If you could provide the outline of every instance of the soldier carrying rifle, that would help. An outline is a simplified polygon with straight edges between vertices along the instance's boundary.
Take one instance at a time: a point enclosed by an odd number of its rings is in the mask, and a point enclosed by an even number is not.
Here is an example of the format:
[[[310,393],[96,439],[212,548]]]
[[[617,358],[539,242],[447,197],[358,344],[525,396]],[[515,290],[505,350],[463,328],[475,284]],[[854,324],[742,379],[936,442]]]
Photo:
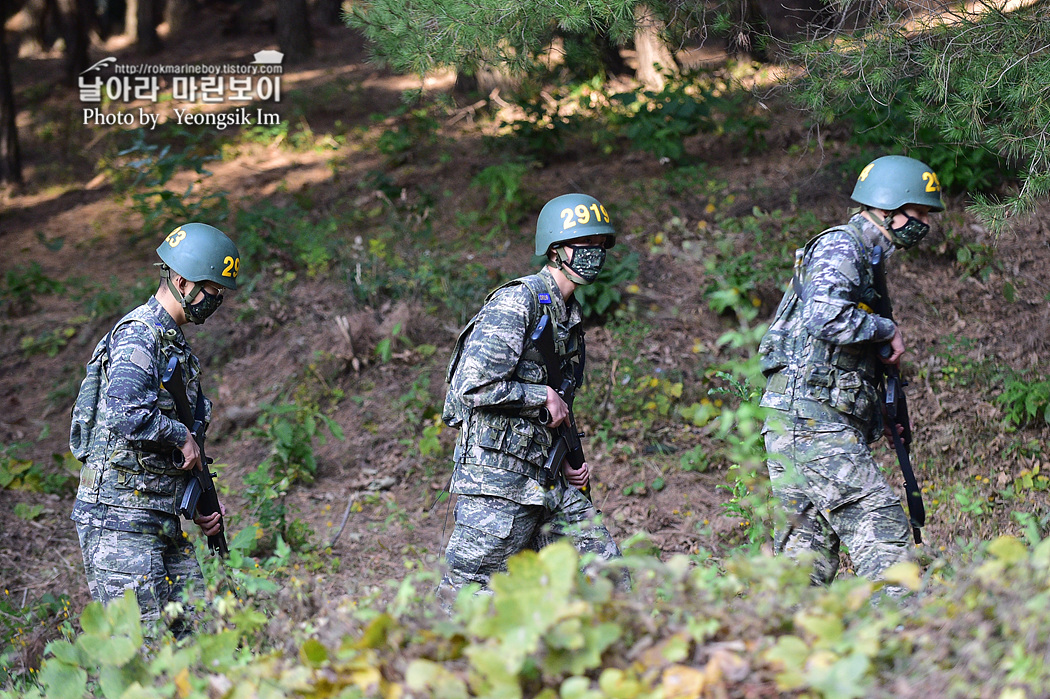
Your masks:
[[[571,424],[571,393],[582,383],[585,352],[580,307],[573,294],[577,286],[593,283],[604,264],[607,250],[615,244],[615,234],[605,207],[593,197],[576,193],[563,195],[548,202],[538,215],[535,254],[546,257],[546,265],[537,273],[511,281],[492,292],[482,308],[461,333],[446,376],[450,384],[443,416],[446,423],[461,430],[455,452],[455,467],[449,491],[457,495],[455,526],[446,550],[447,569],[439,589],[447,604],[449,594],[472,582],[486,587],[492,574],[505,569],[508,558],[525,549],[537,550],[558,537],[568,536],[579,551],[595,553],[603,561],[620,556],[619,549],[585,493],[591,473],[578,445],[564,445],[560,427]],[[549,463],[551,453],[567,454],[561,463]],[[557,357],[543,357],[552,340]],[[553,360],[561,371],[551,372]],[[569,381],[552,387],[558,378]]]
[[[222,515],[225,514],[213,491],[185,499],[208,473],[203,453],[203,431],[210,419],[211,403],[201,394],[201,365],[190,349],[181,328],[186,322],[202,323],[220,306],[225,289],[235,289],[240,262],[237,247],[222,231],[203,223],[187,223],[173,230],[158,247],[162,279],[156,294],[128,314],[97,344],[73,409],[70,448],[83,463],[79,488],[71,518],[76,524],[91,596],[104,603],[123,595],[126,588],[134,591],[145,622],[158,621],[166,604],[199,597],[204,588],[200,566],[183,532],[179,515],[184,501],[194,502],[183,514],[199,525],[215,549],[225,551]],[[198,425],[180,416],[179,404],[197,405]],[[177,636],[190,631],[187,617],[173,619],[171,629]]]
[[[936,175],[925,163],[903,156],[880,157],[861,170],[851,198],[864,207],[845,224],[823,231],[796,253],[795,272],[759,349],[767,384],[760,404],[773,410],[764,427],[771,487],[784,513],[774,535],[774,551],[794,556],[805,551],[815,555],[811,577],[816,584],[829,584],[837,573],[840,543],[846,543],[857,574],[877,581],[889,566],[909,558],[909,533],[918,541],[924,514],[900,437],[910,438],[900,400],[896,369],[906,348],[902,334],[891,315],[882,265],[896,248],[913,248],[929,231],[929,213],[943,211],[940,185]],[[885,433],[896,443],[907,479],[911,522],[901,506],[900,495],[886,482],[872,456],[869,444]],[[888,585],[887,593],[900,596],[904,590]],[[884,420],[883,402],[894,409],[885,411],[891,420]]]

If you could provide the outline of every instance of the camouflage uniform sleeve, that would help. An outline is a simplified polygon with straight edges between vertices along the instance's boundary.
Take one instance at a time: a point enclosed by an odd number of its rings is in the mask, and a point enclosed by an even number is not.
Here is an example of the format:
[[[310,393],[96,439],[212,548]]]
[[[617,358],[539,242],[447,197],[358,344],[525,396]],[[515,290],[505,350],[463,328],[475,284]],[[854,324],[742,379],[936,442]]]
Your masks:
[[[865,311],[856,305],[861,293],[861,271],[859,265],[868,263],[857,258],[856,245],[847,232],[830,232],[816,242],[807,265],[808,274],[803,295],[802,317],[806,329],[812,336],[833,344],[845,345],[863,342],[888,340],[893,337],[895,325],[891,320]]]
[[[162,414],[159,407],[160,369],[156,362],[156,338],[152,330],[140,323],[128,323],[114,334],[110,351],[109,381],[106,398],[115,431],[127,440],[157,442],[178,447],[185,443],[189,431],[184,425]]]
[[[516,380],[515,371],[523,351],[529,318],[529,290],[522,284],[501,290],[485,305],[479,314],[473,330],[465,342],[461,359],[449,389],[470,408],[493,408],[510,410],[542,406],[546,402],[547,392],[545,385],[526,383]]]

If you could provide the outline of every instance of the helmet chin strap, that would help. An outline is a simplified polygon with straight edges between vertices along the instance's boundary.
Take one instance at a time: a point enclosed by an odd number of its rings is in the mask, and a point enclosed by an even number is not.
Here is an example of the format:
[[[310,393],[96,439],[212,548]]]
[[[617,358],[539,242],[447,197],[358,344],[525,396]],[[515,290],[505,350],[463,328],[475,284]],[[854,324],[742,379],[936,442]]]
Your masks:
[[[161,279],[166,282],[168,289],[180,304],[185,312],[190,302],[197,297],[203,287],[200,282],[194,282],[192,287],[190,293],[184,296],[171,279],[171,269],[166,265],[161,265],[162,271]]]

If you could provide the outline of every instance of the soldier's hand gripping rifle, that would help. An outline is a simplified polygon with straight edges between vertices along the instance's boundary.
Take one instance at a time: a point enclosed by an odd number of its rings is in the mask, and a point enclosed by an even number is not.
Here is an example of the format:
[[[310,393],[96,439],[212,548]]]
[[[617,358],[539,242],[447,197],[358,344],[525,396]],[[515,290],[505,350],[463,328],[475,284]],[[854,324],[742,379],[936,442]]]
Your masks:
[[[555,428],[556,436],[544,467],[549,479],[553,481],[559,475],[563,461],[567,460],[574,469],[580,469],[586,460],[580,439],[585,435],[578,431],[573,412],[573,404],[576,387],[572,376],[562,376],[561,363],[554,344],[553,326],[548,315],[543,315],[529,339],[539,352],[546,368],[548,385],[560,395],[568,407],[568,414],[559,426]],[[579,489],[586,497],[591,498],[589,484]]]
[[[184,492],[179,511],[187,519],[193,520],[195,513],[204,516],[221,512],[213,480],[213,476],[208,467],[212,461],[205,454],[205,406],[202,392],[198,392],[196,410],[191,409],[188,399],[185,385],[177,356],[170,358],[162,378],[163,385],[173,397],[179,421],[183,423],[194,437],[200,451],[200,464],[190,472],[190,480]],[[220,518],[220,531],[207,537],[209,547],[225,558],[229,552],[228,545],[224,533],[224,526]],[[176,449],[176,454],[181,457],[181,453]]]
[[[901,379],[899,365],[880,362],[882,375],[880,383],[883,412],[905,482],[909,515],[915,544],[921,543],[921,529],[925,524],[925,511],[920,489],[911,464],[909,450],[912,438],[912,432],[904,388],[907,383]],[[874,287],[878,296],[874,310],[876,314],[893,320],[892,307],[889,298],[885,273],[883,249],[875,245],[872,261],[874,272]],[[880,357],[887,358],[893,353],[888,343],[883,343],[879,348]]]

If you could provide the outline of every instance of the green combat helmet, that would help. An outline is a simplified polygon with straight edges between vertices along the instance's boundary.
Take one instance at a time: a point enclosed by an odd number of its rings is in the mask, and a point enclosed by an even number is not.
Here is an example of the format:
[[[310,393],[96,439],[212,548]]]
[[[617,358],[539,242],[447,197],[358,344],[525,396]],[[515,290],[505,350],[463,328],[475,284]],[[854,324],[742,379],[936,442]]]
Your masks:
[[[910,217],[908,223],[896,230],[889,225],[893,215],[908,204],[929,206],[931,212],[944,211],[941,195],[941,185],[935,172],[923,162],[906,156],[892,155],[881,157],[871,162],[861,171],[851,197],[856,202],[866,206],[880,209],[889,213],[883,224],[897,245],[908,249],[918,243],[928,232],[929,226]]]
[[[221,295],[212,295],[204,292],[205,298],[196,304],[189,303],[203,290],[203,282],[209,281],[229,289],[235,289],[240,262],[238,249],[231,239],[215,227],[200,223],[187,223],[174,229],[158,247],[157,252],[162,262],[162,276],[175,298],[179,300],[188,318],[195,323],[201,323],[217,309],[222,299]],[[170,279],[170,270],[195,284],[186,296],[182,296]]]
[[[535,241],[536,254],[545,257],[553,244],[593,235],[604,235],[608,237],[606,248],[611,248],[615,243],[615,231],[610,222],[609,216],[603,205],[596,199],[581,193],[572,193],[556,197],[545,204],[538,217]]]
[[[537,223],[536,242],[536,254],[548,256],[551,248],[556,246],[556,259],[550,261],[551,265],[563,271],[567,278],[577,284],[584,285],[592,283],[597,277],[605,262],[607,250],[615,244],[615,237],[608,213],[598,200],[580,193],[561,195],[548,202],[540,212]],[[604,244],[585,243],[581,242],[573,245],[572,241],[592,236],[605,236]],[[573,248],[571,256],[566,248]]]

